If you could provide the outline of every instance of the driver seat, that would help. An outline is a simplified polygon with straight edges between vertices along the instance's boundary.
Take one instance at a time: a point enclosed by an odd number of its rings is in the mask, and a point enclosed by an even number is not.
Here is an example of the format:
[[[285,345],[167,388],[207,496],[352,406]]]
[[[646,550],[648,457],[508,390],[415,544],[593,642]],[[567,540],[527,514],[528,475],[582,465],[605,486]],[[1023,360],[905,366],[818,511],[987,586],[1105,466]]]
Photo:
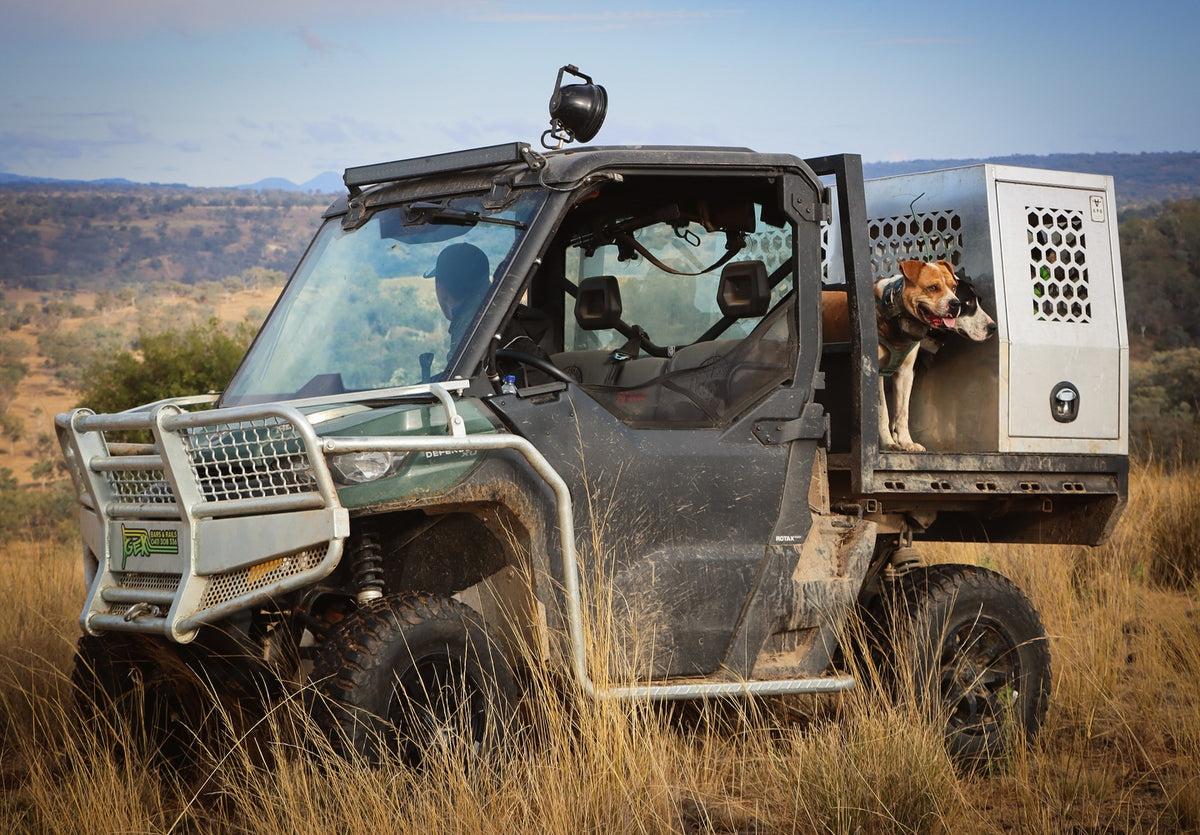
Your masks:
[[[619,284],[615,276],[593,276],[582,280],[577,291],[574,314],[577,322],[583,330],[597,330],[616,329],[620,323],[623,310]]]
[[[551,357],[552,362],[584,386],[630,386],[656,377],[661,371],[664,360],[649,358],[615,361],[611,349],[564,351]],[[589,276],[580,281],[573,313],[579,326],[584,331],[619,330],[623,308],[619,284],[615,276]],[[644,367],[652,363],[654,368]]]

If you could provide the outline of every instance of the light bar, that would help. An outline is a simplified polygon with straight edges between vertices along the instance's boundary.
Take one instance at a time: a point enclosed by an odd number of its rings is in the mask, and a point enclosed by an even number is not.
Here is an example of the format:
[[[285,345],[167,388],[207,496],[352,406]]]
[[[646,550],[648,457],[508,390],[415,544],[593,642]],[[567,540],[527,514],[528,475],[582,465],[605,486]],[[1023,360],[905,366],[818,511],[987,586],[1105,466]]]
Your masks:
[[[344,171],[343,181],[352,194],[365,186],[399,181],[412,178],[507,164],[524,162],[530,146],[526,143],[515,142],[480,148],[349,168]]]

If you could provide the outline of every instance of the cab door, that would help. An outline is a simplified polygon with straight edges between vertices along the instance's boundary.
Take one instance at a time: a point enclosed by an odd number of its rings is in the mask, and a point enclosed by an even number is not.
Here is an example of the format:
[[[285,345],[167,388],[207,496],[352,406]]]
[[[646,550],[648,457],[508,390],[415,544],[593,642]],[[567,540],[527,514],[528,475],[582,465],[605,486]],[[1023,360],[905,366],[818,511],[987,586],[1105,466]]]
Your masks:
[[[793,571],[811,520],[807,500],[814,457],[823,429],[819,406],[810,403],[812,372],[802,360],[801,272],[820,264],[816,224],[799,224],[778,207],[784,190],[763,181],[725,192],[726,202],[699,203],[693,194],[672,194],[668,183],[624,179],[619,186],[581,203],[582,211],[564,225],[558,257],[548,260],[534,294],[559,322],[548,358],[573,381],[555,391],[506,398],[501,410],[512,427],[532,440],[571,486],[586,602],[612,607],[614,632],[605,643],[628,673],[640,678],[708,674],[723,666],[748,677],[764,640],[790,618]]]

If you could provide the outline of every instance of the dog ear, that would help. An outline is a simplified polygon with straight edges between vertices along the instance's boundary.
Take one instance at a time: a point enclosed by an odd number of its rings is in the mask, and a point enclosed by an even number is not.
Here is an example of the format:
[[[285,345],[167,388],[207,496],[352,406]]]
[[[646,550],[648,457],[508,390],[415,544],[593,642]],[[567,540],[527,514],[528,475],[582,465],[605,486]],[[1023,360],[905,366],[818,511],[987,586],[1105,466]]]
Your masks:
[[[956,285],[958,280],[955,271],[955,270],[952,264],[945,260],[939,260],[935,262],[937,266],[942,267],[949,275],[951,280]]]
[[[907,260],[900,262],[900,267],[902,272],[907,279],[911,281],[915,281],[926,263],[918,260]]]

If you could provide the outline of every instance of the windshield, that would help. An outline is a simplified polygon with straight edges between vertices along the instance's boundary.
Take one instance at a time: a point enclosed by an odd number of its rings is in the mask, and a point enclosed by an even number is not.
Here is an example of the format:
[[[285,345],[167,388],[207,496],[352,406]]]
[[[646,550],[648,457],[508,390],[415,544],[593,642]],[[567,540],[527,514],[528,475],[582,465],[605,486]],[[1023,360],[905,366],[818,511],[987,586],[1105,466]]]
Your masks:
[[[472,323],[492,292],[494,278],[507,264],[540,200],[540,195],[526,194],[498,213],[484,210],[479,196],[421,202],[379,210],[357,229],[344,230],[339,216],[326,221],[224,395],[224,404],[231,405],[331,395],[413,385],[442,378]]]

